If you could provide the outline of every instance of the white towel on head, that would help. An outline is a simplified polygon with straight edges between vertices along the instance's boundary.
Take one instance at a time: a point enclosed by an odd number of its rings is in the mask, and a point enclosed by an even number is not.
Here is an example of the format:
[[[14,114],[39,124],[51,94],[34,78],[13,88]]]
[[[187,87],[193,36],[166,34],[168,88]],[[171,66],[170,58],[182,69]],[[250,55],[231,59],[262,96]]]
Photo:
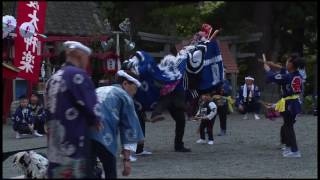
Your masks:
[[[63,43],[64,47],[70,49],[79,49],[86,53],[86,54],[91,55],[92,51],[89,47],[88,47],[79,42],[75,41],[67,41]]]
[[[245,76],[245,80],[253,80],[254,82],[254,78],[249,76],[247,76],[246,78]]]
[[[141,85],[141,83],[136,79],[128,74],[124,71],[123,70],[119,70],[117,73],[117,75],[125,78],[129,81],[130,81],[137,85],[137,87],[140,87]]]

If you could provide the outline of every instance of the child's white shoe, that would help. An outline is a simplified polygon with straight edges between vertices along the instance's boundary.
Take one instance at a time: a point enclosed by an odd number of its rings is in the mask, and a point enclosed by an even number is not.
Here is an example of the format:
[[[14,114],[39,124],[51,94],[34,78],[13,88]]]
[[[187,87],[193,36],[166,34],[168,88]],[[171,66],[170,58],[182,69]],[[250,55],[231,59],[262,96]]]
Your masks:
[[[202,139],[200,139],[196,141],[196,143],[201,144],[207,143],[206,142],[206,141]]]
[[[260,120],[260,116],[259,118],[258,114],[254,114],[255,121],[256,120]]]
[[[130,162],[134,162],[137,161],[137,158],[131,155],[129,156]]]
[[[295,152],[290,151],[288,152],[283,154],[283,157],[288,157],[291,158],[289,157],[296,158],[300,158],[301,157],[301,153],[299,151]]]
[[[20,133],[16,132],[16,139],[20,139],[21,138]]]
[[[210,145],[213,145],[214,143],[214,141],[210,141],[212,140],[208,141],[209,146]]]
[[[243,118],[243,120],[247,120],[248,118],[247,114],[245,114]]]
[[[39,134],[35,129],[34,134],[34,135],[38,137],[42,137],[44,135]]]

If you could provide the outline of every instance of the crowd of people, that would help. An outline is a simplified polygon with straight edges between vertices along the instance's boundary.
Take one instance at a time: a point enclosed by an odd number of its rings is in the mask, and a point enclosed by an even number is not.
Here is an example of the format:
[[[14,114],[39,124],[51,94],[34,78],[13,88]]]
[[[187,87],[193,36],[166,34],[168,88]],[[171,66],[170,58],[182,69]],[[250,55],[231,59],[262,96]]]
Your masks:
[[[120,134],[121,154],[123,165],[122,175],[127,176],[131,173],[131,162],[136,160],[136,155],[149,155],[153,153],[144,149],[145,129],[145,123],[147,119],[145,111],[137,106],[134,101],[134,96],[141,84],[137,75],[127,70],[119,70],[116,74],[115,84],[100,87],[95,89],[94,85],[85,70],[89,62],[89,57],[92,50],[79,42],[69,41],[64,43],[66,60],[62,67],[50,77],[46,84],[46,88],[44,96],[44,107],[39,101],[38,94],[32,94],[30,101],[24,96],[20,98],[20,105],[12,116],[13,128],[16,133],[16,138],[20,138],[24,134],[30,134],[40,137],[46,134],[48,138],[48,158],[49,162],[48,173],[48,178],[95,178],[99,176],[94,169],[98,161],[102,163],[105,178],[117,178],[116,163],[118,148],[118,138]],[[296,115],[302,110],[298,96],[302,91],[302,78],[298,70],[303,67],[302,60],[299,56],[292,55],[288,59],[286,67],[277,72],[271,62],[265,61],[264,66],[268,81],[280,84],[283,98],[277,103],[273,105],[274,109],[282,114],[284,122],[280,134],[284,157],[301,157],[295,137],[294,127]],[[195,110],[189,113],[194,121],[199,121],[199,130],[200,137],[195,143],[206,143],[210,145],[214,145],[213,128],[217,116],[220,121],[220,132],[218,136],[227,136],[227,115],[233,111],[233,100],[231,96],[232,87],[227,79],[218,88],[211,92],[205,92],[196,100]],[[176,123],[174,146],[174,151],[184,153],[191,152],[190,148],[185,147],[183,141],[186,119],[185,94],[178,89],[161,97],[153,113],[152,119],[167,109]],[[260,92],[258,86],[254,84],[253,76],[246,76],[245,83],[238,91],[235,104],[240,113],[244,114],[244,119],[248,119],[247,113],[253,112],[256,120],[260,120]],[[208,137],[208,143],[206,139],[206,132]]]

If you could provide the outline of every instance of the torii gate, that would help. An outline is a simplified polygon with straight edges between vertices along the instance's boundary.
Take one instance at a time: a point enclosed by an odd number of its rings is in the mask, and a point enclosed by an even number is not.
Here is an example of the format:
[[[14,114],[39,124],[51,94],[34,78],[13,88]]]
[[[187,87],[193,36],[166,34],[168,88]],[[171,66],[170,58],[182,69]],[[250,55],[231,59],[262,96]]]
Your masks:
[[[164,44],[163,48],[164,49],[159,52],[147,52],[151,55],[156,58],[160,58],[170,53],[170,50],[171,46],[175,46],[178,42],[180,42],[185,38],[170,36],[168,36],[157,34],[142,32],[138,32],[138,35],[142,41],[146,41],[158,43],[162,43]],[[244,43],[248,43],[260,41],[261,38],[263,34],[260,31],[259,33],[255,33],[251,34],[245,38],[241,38],[240,36],[226,36],[218,37],[218,40],[227,44],[227,46],[231,45],[230,49],[236,63],[238,58],[254,57],[257,54],[253,53],[243,53],[237,52],[237,44]],[[232,93],[233,97],[236,93],[237,79],[237,73],[233,73],[231,76],[231,83],[233,88]]]

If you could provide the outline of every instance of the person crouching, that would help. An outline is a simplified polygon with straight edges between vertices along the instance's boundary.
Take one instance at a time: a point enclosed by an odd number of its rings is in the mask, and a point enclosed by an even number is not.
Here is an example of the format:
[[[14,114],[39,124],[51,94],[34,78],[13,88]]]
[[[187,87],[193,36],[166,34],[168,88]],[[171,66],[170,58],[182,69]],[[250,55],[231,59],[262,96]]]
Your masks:
[[[241,87],[238,93],[236,105],[238,106],[239,110],[240,113],[245,115],[244,116],[243,119],[248,119],[247,113],[249,112],[253,112],[254,113],[254,117],[257,121],[258,120],[261,118],[258,116],[260,109],[260,101],[259,103],[260,97],[260,91],[257,85],[254,84],[254,78],[253,78],[249,76],[245,78],[245,84],[242,86]]]
[[[16,138],[19,139],[20,139],[22,134],[33,134],[36,136],[43,136],[41,135],[40,135],[34,131],[34,119],[32,115],[32,111],[28,106],[28,99],[24,96],[23,96],[19,98],[20,100],[20,104],[11,118],[13,122],[13,129],[16,133]]]

